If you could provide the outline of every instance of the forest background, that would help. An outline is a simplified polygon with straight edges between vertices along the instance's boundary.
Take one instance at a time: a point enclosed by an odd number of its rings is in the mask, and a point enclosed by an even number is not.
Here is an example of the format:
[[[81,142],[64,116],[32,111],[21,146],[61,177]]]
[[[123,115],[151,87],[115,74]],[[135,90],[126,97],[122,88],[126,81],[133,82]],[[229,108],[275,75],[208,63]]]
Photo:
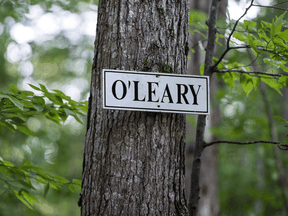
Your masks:
[[[85,114],[89,92],[97,17],[97,1],[69,1],[5,0],[0,3],[0,92],[1,102],[0,125],[1,129],[0,140],[0,182],[0,215],[80,215],[80,209],[77,204],[82,170],[83,147],[85,135]],[[288,161],[287,152],[278,150],[276,146],[266,145],[237,146],[222,144],[218,146],[218,198],[220,215],[284,215],[283,210],[287,201],[287,195],[279,183],[279,176],[284,175],[288,179]],[[287,107],[287,93],[277,81],[264,86],[267,94],[264,98],[260,88],[244,87],[238,78],[231,82],[223,77],[217,92],[213,95],[211,107],[220,107],[220,119],[217,126],[208,130],[219,139],[235,141],[271,140],[271,125],[266,111],[265,98],[267,99],[274,116],[281,116],[288,120]],[[239,61],[245,66],[253,66],[265,71],[276,73],[283,68],[268,60],[249,55],[244,50],[235,50],[226,57],[227,64]],[[253,7],[245,17],[248,30],[252,32],[264,21],[271,23],[273,17],[282,15],[284,11],[271,8]],[[217,26],[220,34],[225,36],[250,2],[242,1],[228,1],[227,20],[219,20]],[[203,37],[195,46],[205,47],[205,37],[207,14],[199,11],[191,11],[189,23],[198,29],[195,34],[204,33]],[[286,135],[285,121],[280,118],[273,118],[273,129],[277,139],[283,141]],[[274,5],[286,9],[288,3],[284,1],[254,1],[260,5]],[[195,116],[187,115],[187,121],[193,129],[196,120]],[[194,143],[195,134],[187,132],[187,143]],[[219,45],[217,52],[221,53],[224,48]],[[284,17],[283,26],[287,28],[287,22]],[[279,162],[283,169],[279,170]]]

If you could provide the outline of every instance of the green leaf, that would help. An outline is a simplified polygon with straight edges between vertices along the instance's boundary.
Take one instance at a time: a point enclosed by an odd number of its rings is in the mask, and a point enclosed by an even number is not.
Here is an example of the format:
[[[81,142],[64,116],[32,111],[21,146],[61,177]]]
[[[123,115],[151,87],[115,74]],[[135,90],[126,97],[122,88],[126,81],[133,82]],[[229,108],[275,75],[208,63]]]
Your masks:
[[[31,169],[35,171],[40,178],[43,178],[39,180],[39,182],[42,181],[41,183],[45,184],[50,180],[53,180],[53,177],[51,175],[41,168],[36,166],[32,166],[32,168]],[[44,180],[44,183],[43,182]]]
[[[225,72],[227,73],[223,73],[222,76],[222,77],[225,82],[229,87],[231,90],[234,88],[234,78],[232,74],[233,73]]]
[[[17,126],[17,129],[26,134],[30,136],[34,136],[33,132],[26,126]]]
[[[39,200],[33,195],[28,191],[24,189],[22,189],[17,193],[20,195],[22,195],[25,200],[26,200],[32,207],[34,202],[35,202],[39,204],[41,204]]]
[[[3,164],[7,166],[14,167],[16,166],[12,163],[8,161],[5,160],[1,162],[3,163]]]
[[[44,198],[46,198],[46,196],[49,190],[50,186],[49,182],[45,185],[44,192]]]
[[[67,101],[71,101],[71,97],[68,96],[63,93],[62,91],[58,90],[52,90],[57,93],[55,94],[61,97],[61,98],[67,100]]]
[[[203,62],[200,67],[200,75],[202,75],[203,77],[204,73],[204,69],[205,63]]]
[[[282,95],[283,94],[279,91],[278,87],[278,83],[276,83],[276,81],[272,78],[267,78],[261,77],[261,81],[265,82],[267,85],[274,89],[280,94]]]
[[[31,84],[28,84],[30,87],[36,90],[41,91],[41,89]]]
[[[35,180],[39,182],[39,183],[46,184],[47,184],[48,180],[45,179],[40,176],[38,176]]]
[[[76,188],[74,184],[69,184],[69,188],[72,193],[74,193],[74,192]]]
[[[85,113],[85,116],[88,112],[88,100],[86,105],[86,102],[85,105],[81,105],[77,107]]]
[[[57,182],[55,181],[51,181],[50,183],[50,187],[56,190],[59,190],[61,187],[62,183]]]
[[[81,124],[84,124],[82,122],[78,117],[75,112],[76,111],[69,110],[71,109],[64,108],[64,110],[67,115],[71,115],[72,116]]]
[[[12,131],[13,132],[17,131],[16,130],[15,126],[7,122],[5,122],[6,125],[8,129]]]
[[[21,95],[26,97],[28,96],[32,96],[35,94],[33,92],[29,91],[21,91]]]
[[[259,77],[255,77],[251,80],[253,80],[254,88],[257,89],[261,81]]]
[[[72,181],[73,183],[81,186],[82,185],[82,181],[78,179],[72,179]]]
[[[271,40],[267,37],[267,36],[265,31],[263,29],[259,29],[258,31],[258,35],[260,39],[265,39],[267,41]]]
[[[32,98],[32,102],[35,103],[37,103],[43,105],[44,106],[45,105],[45,101],[42,96],[35,96]]]
[[[275,26],[274,19],[273,19],[270,31],[270,36],[272,40],[273,41],[275,34]]]
[[[68,117],[63,108],[62,107],[58,109],[58,114],[62,121],[65,122]]]
[[[25,100],[21,100],[21,103],[27,108],[33,108],[33,103],[29,101]]]
[[[10,172],[10,170],[5,166],[1,165],[0,168],[0,172],[5,174],[9,174]],[[1,164],[2,164],[2,163],[1,162]]]
[[[46,87],[42,84],[39,84],[40,87],[43,92],[47,93],[48,91]]]
[[[193,53],[195,53],[195,50],[193,48],[189,47],[190,51]]]
[[[249,93],[253,90],[254,85],[253,80],[249,75],[245,74],[241,74],[240,78],[240,82],[244,91],[245,91],[245,92],[248,97]]]
[[[283,61],[282,61],[280,65],[281,69],[286,72],[288,72],[288,67],[285,66],[287,62]],[[287,76],[287,75],[286,74],[286,76]]]
[[[31,162],[27,159],[24,164],[24,166],[27,166],[28,167],[32,166]]]
[[[18,94],[19,92],[18,88],[14,85],[12,85],[8,87],[8,90],[14,94]]]
[[[20,124],[18,125],[25,123],[25,121],[19,117],[13,117],[9,119],[13,120],[16,124]]]
[[[19,195],[18,191],[14,191],[16,190],[13,191],[16,197],[24,204],[29,208],[32,210],[33,210],[32,206],[21,196],[23,195]]]
[[[64,183],[69,183],[70,181],[65,178],[61,176],[55,176],[54,178],[61,183],[66,184]]]
[[[24,110],[24,105],[18,100],[9,95],[4,94],[0,94],[0,98],[8,98],[13,104],[19,108],[19,109]]]
[[[288,121],[287,121],[283,118],[279,116],[273,116],[281,122],[279,123],[287,123],[288,125]]]
[[[55,94],[49,93],[48,92],[44,94],[46,95],[45,96],[52,102],[57,105],[62,105],[63,103],[62,98],[59,96]]]
[[[283,39],[287,42],[288,40],[288,29],[284,31],[279,33],[277,36]]]
[[[254,40],[250,34],[248,33],[247,35],[248,43],[255,52],[258,52],[258,48],[257,50],[255,43],[254,42]]]
[[[78,179],[73,179],[72,182],[76,185],[79,190],[81,190],[82,181]]]
[[[36,189],[32,186],[31,182],[30,184],[22,180],[18,180],[17,182],[26,187],[30,189]]]
[[[256,26],[258,24],[256,22],[248,20],[244,20],[244,26],[246,30],[247,28],[247,30],[252,28]]]
[[[38,112],[42,112],[43,111],[43,107],[39,104],[33,104],[33,106]]]
[[[237,32],[236,31],[233,35],[233,37],[243,42],[247,42],[247,40],[248,39],[244,38],[244,34]]]
[[[288,76],[281,76],[278,80],[278,89],[280,89],[284,87],[285,86],[286,86],[288,80]]]
[[[287,11],[284,12],[284,13],[275,20],[275,34],[277,34],[280,30],[281,32],[282,26],[282,21]]]

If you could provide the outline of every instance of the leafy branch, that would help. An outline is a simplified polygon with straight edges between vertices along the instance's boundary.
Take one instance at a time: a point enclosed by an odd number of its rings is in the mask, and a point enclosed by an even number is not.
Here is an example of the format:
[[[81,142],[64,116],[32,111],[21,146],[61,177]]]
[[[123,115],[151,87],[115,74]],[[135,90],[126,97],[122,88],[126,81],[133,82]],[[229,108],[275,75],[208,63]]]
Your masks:
[[[19,200],[25,204],[28,208],[33,209],[33,203],[35,202],[41,204],[39,200],[29,191],[32,190],[36,190],[31,181],[33,179],[34,181],[47,186],[44,187],[44,196],[45,198],[50,187],[54,189],[59,190],[61,186],[69,184],[69,188],[71,192],[74,192],[76,188],[81,189],[81,180],[76,179],[72,179],[72,181],[70,181],[65,178],[61,176],[54,176],[50,174],[46,171],[39,167],[33,165],[27,160],[23,166],[17,166],[9,162],[4,160],[0,160],[0,172],[2,172],[8,180],[1,178],[0,179],[9,190],[13,192]],[[15,183],[12,186],[11,182]]]
[[[42,96],[36,95],[31,91],[20,91],[14,84],[8,88],[9,92],[5,93],[0,91],[0,133],[3,127],[6,127],[12,131],[20,131],[30,136],[34,136],[34,134],[27,126],[27,119],[40,115],[60,125],[70,116],[72,116],[81,124],[80,116],[85,116],[87,112],[88,102],[76,102],[59,90],[48,91],[44,85],[40,84],[39,87],[30,84],[30,87],[42,94]],[[76,188],[81,189],[81,180],[74,179],[70,181],[61,176],[53,176],[41,168],[33,165],[27,160],[23,166],[18,166],[8,161],[3,160],[0,156],[0,173],[4,173],[4,178],[0,178],[3,183],[2,185],[10,191],[22,202],[29,208],[32,209],[35,202],[41,204],[37,198],[31,193],[32,190],[36,190],[31,181],[33,181],[45,185],[44,190],[44,196],[45,198],[50,187],[54,189],[59,190],[62,185],[69,184],[70,191],[74,192]]]
[[[18,130],[28,135],[33,136],[33,132],[28,128],[26,124],[26,120],[31,117],[39,115],[43,115],[43,116],[59,125],[66,120],[69,116],[73,116],[78,122],[82,124],[82,122],[79,117],[81,116],[85,116],[87,112],[88,102],[76,102],[59,90],[52,90],[55,92],[49,92],[44,85],[40,84],[40,88],[36,86],[29,84],[31,88],[42,93],[43,96],[36,95],[31,91],[20,91],[14,84],[7,89],[11,92],[5,93],[0,91],[0,133],[2,128],[6,127],[12,131]]]
[[[210,68],[210,71],[214,71],[219,64],[224,58],[228,52],[232,49],[235,49],[232,47],[231,49],[230,45],[230,41],[233,35],[240,20],[246,15],[248,11],[253,5],[254,0],[251,0],[251,2],[249,6],[248,6],[243,14],[235,23],[232,30],[229,35],[226,43],[226,49],[215,64]]]

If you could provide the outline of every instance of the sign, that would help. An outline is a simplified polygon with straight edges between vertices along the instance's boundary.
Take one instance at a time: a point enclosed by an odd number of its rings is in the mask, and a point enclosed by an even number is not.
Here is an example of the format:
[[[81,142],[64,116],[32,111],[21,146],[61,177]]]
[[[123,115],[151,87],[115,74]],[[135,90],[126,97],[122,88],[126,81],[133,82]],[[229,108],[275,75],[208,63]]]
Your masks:
[[[129,110],[138,111],[161,112],[194,114],[209,114],[209,76],[204,76],[184,75],[163,73],[143,72],[125,71],[117,70],[103,69],[103,109],[110,109]]]

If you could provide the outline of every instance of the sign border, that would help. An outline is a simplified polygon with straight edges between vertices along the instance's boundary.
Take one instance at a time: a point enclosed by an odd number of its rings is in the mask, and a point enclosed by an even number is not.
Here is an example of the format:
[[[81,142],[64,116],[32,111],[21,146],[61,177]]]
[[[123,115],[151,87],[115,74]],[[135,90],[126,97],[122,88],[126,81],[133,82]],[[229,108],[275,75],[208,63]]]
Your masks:
[[[102,89],[103,105],[103,109],[111,109],[135,111],[157,112],[170,113],[192,114],[197,115],[209,115],[210,113],[210,95],[209,76],[192,75],[182,74],[158,73],[160,72],[146,72],[130,71],[122,70],[106,69],[102,69]],[[134,108],[128,107],[108,106],[106,104],[106,91],[103,89],[106,89],[105,76],[106,72],[119,73],[135,74],[154,75],[157,77],[162,76],[177,77],[181,77],[198,78],[206,79],[207,91],[207,105],[206,110],[208,111],[192,111],[174,110],[168,109],[170,110],[159,108],[159,110],[154,108]]]

